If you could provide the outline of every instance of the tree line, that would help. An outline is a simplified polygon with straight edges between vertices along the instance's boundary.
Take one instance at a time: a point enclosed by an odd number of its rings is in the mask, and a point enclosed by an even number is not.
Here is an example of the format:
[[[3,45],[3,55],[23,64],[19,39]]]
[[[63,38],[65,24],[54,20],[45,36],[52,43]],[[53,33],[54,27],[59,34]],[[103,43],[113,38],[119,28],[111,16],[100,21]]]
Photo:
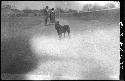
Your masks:
[[[33,9],[26,8],[22,10],[17,9],[12,7],[12,5],[2,5],[1,9],[2,7],[2,11],[0,12],[4,12],[3,15],[5,15],[7,11],[7,15],[10,16],[42,16],[44,11],[44,9],[37,10]],[[116,8],[116,5],[112,3],[108,3],[108,4],[103,5],[105,6],[100,6],[96,4],[95,5],[89,4],[85,4],[82,9],[81,11],[83,12],[90,11],[94,11],[108,9]],[[77,13],[78,13],[78,10],[70,9],[66,10],[62,8],[55,8],[55,10],[57,14],[64,13],[70,13],[68,14],[72,13],[70,14]]]

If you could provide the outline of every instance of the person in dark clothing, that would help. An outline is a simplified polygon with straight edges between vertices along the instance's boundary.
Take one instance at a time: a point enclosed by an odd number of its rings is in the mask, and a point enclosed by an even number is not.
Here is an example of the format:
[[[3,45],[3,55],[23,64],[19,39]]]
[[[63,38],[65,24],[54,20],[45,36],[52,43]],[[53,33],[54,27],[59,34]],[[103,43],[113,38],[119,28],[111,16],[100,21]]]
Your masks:
[[[50,21],[52,24],[55,23],[55,11],[53,7],[50,12]]]
[[[49,10],[47,5],[46,8],[45,7],[44,11],[45,23],[46,26],[49,18]]]

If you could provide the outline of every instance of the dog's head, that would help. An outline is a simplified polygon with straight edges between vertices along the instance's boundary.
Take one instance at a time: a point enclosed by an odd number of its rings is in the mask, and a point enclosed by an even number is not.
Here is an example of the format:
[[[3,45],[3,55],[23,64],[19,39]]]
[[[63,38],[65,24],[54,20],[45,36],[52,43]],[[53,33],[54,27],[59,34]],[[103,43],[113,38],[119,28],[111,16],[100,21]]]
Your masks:
[[[59,27],[59,21],[56,21],[55,24],[55,28],[58,29]]]

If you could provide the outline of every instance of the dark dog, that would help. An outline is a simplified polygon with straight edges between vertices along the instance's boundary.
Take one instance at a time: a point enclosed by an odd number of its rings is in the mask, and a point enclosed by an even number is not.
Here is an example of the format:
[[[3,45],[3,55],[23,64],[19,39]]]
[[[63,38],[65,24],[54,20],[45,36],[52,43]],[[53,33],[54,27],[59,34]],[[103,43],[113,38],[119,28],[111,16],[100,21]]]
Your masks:
[[[69,25],[66,25],[62,26],[58,23],[60,22],[58,20],[55,24],[55,29],[56,29],[60,39],[62,37],[62,33],[64,33],[64,38],[65,36],[66,31],[67,32],[69,37],[70,37],[70,29]]]

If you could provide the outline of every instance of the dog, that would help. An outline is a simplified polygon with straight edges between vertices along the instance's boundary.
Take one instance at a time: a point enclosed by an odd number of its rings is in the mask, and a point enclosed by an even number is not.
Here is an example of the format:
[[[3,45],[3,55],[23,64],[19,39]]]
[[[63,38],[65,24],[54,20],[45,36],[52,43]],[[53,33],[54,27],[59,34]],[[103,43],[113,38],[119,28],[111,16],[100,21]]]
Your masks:
[[[59,38],[63,37],[62,36],[62,33],[64,33],[64,38],[65,36],[66,31],[67,32],[69,37],[70,37],[70,29],[69,25],[63,25],[63,26],[59,24],[59,21],[56,21],[55,24],[55,28],[57,31]]]

